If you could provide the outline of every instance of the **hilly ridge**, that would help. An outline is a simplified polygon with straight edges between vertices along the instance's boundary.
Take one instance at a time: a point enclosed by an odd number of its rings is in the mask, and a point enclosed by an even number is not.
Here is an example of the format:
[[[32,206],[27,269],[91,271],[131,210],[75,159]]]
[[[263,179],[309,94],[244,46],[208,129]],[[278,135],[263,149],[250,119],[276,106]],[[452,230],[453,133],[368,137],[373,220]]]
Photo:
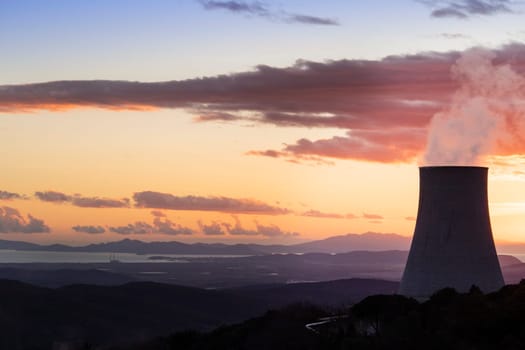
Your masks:
[[[16,241],[0,240],[0,249],[39,251],[77,252],[133,253],[140,254],[182,254],[223,255],[253,255],[283,253],[305,253],[309,252],[332,253],[339,253],[354,250],[368,250],[372,251],[383,250],[408,250],[411,238],[395,234],[388,234],[368,232],[361,234],[349,234],[331,237],[299,244],[285,245],[241,244],[207,243],[184,243],[176,241],[158,242],[145,242],[127,238],[119,241],[91,244],[83,246],[70,246],[61,244],[43,245],[32,243]]]
[[[242,243],[235,244],[215,243],[186,243],[175,241],[162,241],[148,242],[127,238],[117,241],[90,244],[82,246],[71,246],[59,244],[44,245],[19,241],[0,240],[0,249],[35,251],[82,252],[123,253],[148,254],[177,254],[200,255],[252,255],[292,253],[309,253],[313,252],[326,253],[340,253],[358,250],[374,251],[391,250],[406,250],[410,248],[411,237],[401,235],[393,233],[385,233],[368,232],[360,234],[350,233],[297,244],[283,245],[276,244],[270,245]],[[497,246],[499,253],[514,254],[525,253],[525,243],[513,242],[498,242]]]
[[[270,309],[297,302],[312,302],[335,306],[354,303],[373,293],[392,294],[397,288],[397,282],[370,280],[347,280],[291,285],[265,285],[219,291],[150,282],[134,282],[116,286],[73,285],[54,289],[36,286],[12,280],[0,280],[0,328],[2,332],[0,339],[0,349],[52,349],[55,342],[79,342],[91,345],[133,342],[181,330],[210,330],[221,325],[237,322],[260,315]]]

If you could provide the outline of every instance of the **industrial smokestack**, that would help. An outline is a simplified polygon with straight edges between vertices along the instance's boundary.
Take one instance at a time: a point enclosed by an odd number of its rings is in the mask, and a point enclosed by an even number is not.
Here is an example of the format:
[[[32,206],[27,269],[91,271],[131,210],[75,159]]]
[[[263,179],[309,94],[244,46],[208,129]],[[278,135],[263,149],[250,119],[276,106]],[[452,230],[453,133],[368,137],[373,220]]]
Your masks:
[[[418,214],[410,251],[400,287],[399,294],[421,298],[428,297],[438,290],[449,286],[460,292],[467,292],[473,284],[485,292],[495,291],[502,287],[504,283],[496,252],[491,229],[488,206],[487,185],[487,177],[488,169],[484,167],[462,166],[429,166],[420,168],[420,188]]]

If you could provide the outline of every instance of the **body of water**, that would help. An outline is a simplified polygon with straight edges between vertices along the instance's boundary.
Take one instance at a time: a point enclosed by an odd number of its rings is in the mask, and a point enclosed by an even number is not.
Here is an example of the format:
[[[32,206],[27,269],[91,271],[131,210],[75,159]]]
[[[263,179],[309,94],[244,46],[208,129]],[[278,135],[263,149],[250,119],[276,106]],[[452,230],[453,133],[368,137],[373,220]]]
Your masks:
[[[187,260],[217,258],[238,257],[230,255],[195,255],[173,254],[146,254],[142,255],[131,253],[120,253],[116,254],[103,252],[67,252],[45,251],[2,250],[0,250],[0,263],[108,263],[111,259],[115,259],[123,263],[164,263],[166,262],[181,263],[189,262]],[[157,257],[153,259],[149,258]]]

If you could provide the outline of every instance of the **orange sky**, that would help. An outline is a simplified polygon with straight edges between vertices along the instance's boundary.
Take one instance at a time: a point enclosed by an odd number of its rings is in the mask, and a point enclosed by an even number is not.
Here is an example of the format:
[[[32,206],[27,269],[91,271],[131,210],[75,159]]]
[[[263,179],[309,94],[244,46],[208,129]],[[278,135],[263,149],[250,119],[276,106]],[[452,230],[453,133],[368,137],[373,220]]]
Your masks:
[[[271,1],[262,2],[265,16],[251,10],[233,11],[226,2],[214,9],[199,1],[126,2],[125,8],[114,1],[83,3],[58,0],[45,5],[33,0],[0,4],[0,34],[0,47],[4,48],[0,81],[0,239],[79,244],[120,239],[290,243],[349,233],[372,231],[412,235],[417,208],[419,164],[489,165],[489,201],[496,240],[525,241],[525,137],[525,42],[521,4],[486,5],[482,14],[467,6],[451,6],[450,2],[392,1],[342,2],[292,1],[279,5]]]
[[[145,240],[220,241],[254,241],[266,243],[303,241],[352,232],[392,232],[411,235],[417,210],[418,182],[418,163],[396,164],[331,159],[332,165],[298,164],[271,158],[246,155],[246,149],[270,147],[297,137],[321,138],[341,131],[330,129],[282,129],[271,126],[258,127],[195,123],[190,115],[178,111],[118,112],[91,109],[66,112],[48,112],[3,117],[6,127],[0,130],[2,139],[14,147],[2,150],[6,166],[2,181],[5,191],[27,195],[29,199],[3,200],[0,205],[16,208],[25,216],[29,214],[44,221],[51,229],[50,233],[4,233],[1,238],[29,240],[40,242],[61,242],[74,244],[121,239],[124,235],[110,232],[108,227],[118,227],[141,221],[152,224],[154,219],[149,208],[85,208],[66,203],[43,202],[34,196],[34,192],[53,190],[69,195],[118,199],[131,198],[135,192],[152,191],[181,196],[224,197],[235,199],[253,199],[274,207],[289,209],[289,214],[274,215],[235,213],[219,211],[161,210],[171,222],[195,230],[193,235],[170,235],[162,233],[134,234],[129,237]],[[521,169],[522,165],[518,164],[510,168],[494,167],[490,174],[489,193],[495,238],[501,240],[520,240],[525,208],[525,182],[523,177],[509,172]],[[284,234],[269,237],[262,235],[237,235],[205,236],[198,224],[235,223],[235,216],[239,219],[244,229],[254,231],[257,224],[265,226],[277,225]],[[78,226],[102,226],[106,232],[101,234],[76,233],[71,227]],[[344,218],[301,216],[310,211],[340,215]],[[101,126],[95,131],[89,131],[94,122]],[[147,119],[148,129],[139,123]],[[383,219],[365,218],[377,215]]]

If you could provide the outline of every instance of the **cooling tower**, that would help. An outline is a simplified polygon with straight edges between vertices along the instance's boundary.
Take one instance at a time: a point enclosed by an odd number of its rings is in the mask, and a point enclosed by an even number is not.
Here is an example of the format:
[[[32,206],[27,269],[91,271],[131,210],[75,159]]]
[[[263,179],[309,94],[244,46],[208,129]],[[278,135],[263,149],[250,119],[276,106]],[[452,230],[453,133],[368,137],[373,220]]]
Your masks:
[[[493,239],[489,216],[487,190],[487,179],[488,169],[484,167],[458,166],[429,166],[420,168],[420,186],[418,214],[413,238],[407,262],[398,293],[418,298],[426,298],[442,288],[451,287],[460,292],[467,292],[473,284],[485,292],[495,291],[502,287],[504,283]]]

